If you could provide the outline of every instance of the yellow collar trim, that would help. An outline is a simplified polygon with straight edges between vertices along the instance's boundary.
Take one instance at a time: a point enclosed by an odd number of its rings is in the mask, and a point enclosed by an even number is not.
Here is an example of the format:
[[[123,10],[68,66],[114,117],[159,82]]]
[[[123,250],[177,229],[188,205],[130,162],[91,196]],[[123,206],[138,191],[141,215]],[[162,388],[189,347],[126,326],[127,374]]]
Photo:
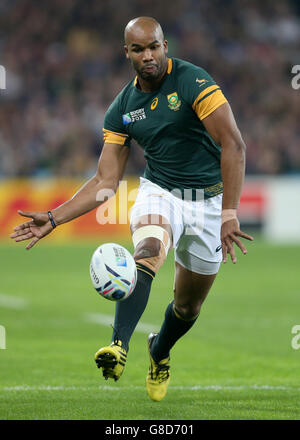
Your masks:
[[[168,66],[167,73],[170,74],[172,70],[172,60],[170,57],[168,60]]]

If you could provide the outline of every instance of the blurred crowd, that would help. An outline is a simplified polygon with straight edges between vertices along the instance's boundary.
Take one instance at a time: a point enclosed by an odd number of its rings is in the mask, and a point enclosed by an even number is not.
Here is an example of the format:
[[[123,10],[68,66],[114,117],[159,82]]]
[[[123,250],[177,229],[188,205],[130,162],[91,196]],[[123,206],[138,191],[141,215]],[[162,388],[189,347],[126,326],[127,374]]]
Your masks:
[[[102,128],[105,111],[116,95],[135,74],[125,58],[123,48],[123,30],[129,20],[140,15],[154,16],[161,24],[169,44],[169,55],[184,59],[199,65],[208,71],[222,88],[230,103],[247,146],[247,173],[272,175],[300,173],[300,91],[292,88],[292,66],[300,63],[300,14],[299,1],[247,0],[174,0],[170,3],[157,0],[133,0],[129,1],[109,0],[0,0],[0,64],[6,67],[7,83],[6,90],[0,90],[0,178],[19,176],[89,176],[94,173],[103,143]],[[131,174],[141,174],[144,166],[143,152],[137,145],[133,145],[127,172]]]

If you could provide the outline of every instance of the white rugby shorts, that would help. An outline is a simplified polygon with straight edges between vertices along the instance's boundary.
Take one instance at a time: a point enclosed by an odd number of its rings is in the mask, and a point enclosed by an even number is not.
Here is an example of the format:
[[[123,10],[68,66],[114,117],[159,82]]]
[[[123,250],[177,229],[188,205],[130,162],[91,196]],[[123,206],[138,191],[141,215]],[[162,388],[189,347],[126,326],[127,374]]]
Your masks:
[[[204,199],[204,191],[200,190],[200,197],[197,197],[197,201],[187,200],[183,200],[177,196],[146,179],[141,176],[140,184],[136,200],[130,212],[130,223],[142,216],[147,215],[151,215],[151,224],[157,224],[159,215],[166,219],[171,227],[173,235],[173,245],[175,252],[175,261],[190,271],[208,275],[217,273],[219,269],[222,258],[222,252],[220,236],[221,223],[222,193],[210,198]]]

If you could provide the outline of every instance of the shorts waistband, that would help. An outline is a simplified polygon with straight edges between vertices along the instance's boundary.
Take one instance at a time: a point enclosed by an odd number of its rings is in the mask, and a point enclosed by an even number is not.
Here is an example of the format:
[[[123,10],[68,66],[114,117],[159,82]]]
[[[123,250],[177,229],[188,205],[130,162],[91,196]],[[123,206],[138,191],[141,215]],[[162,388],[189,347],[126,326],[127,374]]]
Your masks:
[[[140,177],[141,183],[147,182],[152,184],[159,188],[160,188],[170,193],[176,197],[182,200],[198,201],[219,195],[223,192],[223,183],[222,181],[210,186],[203,188],[185,188],[187,189],[179,188],[175,188],[172,190],[159,185],[157,183],[153,182],[148,179],[144,177]]]
[[[197,189],[193,188],[187,189],[177,189],[172,191],[172,195],[182,200],[196,201],[200,201],[204,199],[210,198],[218,195],[222,193],[223,191],[223,182],[219,182],[219,183],[213,185],[202,189]]]

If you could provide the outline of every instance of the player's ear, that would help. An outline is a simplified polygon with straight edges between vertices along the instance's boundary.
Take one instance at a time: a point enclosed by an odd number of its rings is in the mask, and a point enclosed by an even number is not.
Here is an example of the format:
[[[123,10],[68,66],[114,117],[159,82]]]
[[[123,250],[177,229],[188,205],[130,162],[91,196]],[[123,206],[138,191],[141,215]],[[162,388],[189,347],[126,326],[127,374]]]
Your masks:
[[[129,59],[128,50],[128,46],[126,45],[124,45],[125,54],[127,59]]]
[[[164,40],[163,44],[166,55],[168,52],[168,41],[166,40]]]

